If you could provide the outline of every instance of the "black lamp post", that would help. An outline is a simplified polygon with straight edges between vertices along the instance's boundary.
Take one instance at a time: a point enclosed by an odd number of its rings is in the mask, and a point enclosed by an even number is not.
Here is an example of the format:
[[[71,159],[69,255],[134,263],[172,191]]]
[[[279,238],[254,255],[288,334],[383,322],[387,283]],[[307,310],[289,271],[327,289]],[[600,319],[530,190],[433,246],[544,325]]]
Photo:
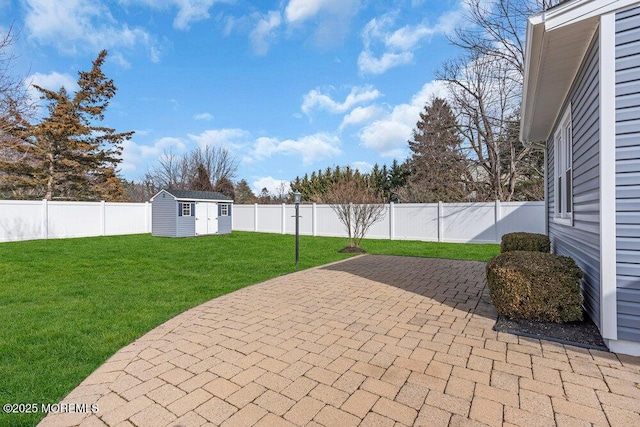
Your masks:
[[[301,200],[301,196],[300,192],[296,191],[293,194],[294,199],[295,211],[295,264],[297,268],[299,259],[299,205]]]

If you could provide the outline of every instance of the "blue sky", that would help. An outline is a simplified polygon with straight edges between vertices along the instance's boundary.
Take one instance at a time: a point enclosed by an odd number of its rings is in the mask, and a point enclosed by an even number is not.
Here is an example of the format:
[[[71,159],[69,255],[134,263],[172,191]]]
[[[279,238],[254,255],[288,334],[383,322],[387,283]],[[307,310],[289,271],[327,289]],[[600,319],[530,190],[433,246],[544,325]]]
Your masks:
[[[279,183],[328,166],[349,165],[366,172],[374,163],[389,164],[395,158],[401,161],[408,156],[407,142],[423,108],[433,95],[443,94],[442,84],[434,81],[434,73],[445,60],[457,54],[445,37],[462,23],[463,6],[457,0],[283,0],[279,1],[205,0],[0,0],[0,27],[5,31],[11,23],[19,32],[14,48],[18,56],[13,70],[34,83],[56,91],[61,85],[73,91],[78,70],[88,70],[101,48],[110,51],[104,70],[119,89],[107,112],[104,124],[120,131],[137,131],[124,148],[121,175],[128,179],[140,179],[168,149],[178,154],[209,144],[226,146],[240,161],[236,180],[246,179],[256,192],[265,187],[274,191]]]

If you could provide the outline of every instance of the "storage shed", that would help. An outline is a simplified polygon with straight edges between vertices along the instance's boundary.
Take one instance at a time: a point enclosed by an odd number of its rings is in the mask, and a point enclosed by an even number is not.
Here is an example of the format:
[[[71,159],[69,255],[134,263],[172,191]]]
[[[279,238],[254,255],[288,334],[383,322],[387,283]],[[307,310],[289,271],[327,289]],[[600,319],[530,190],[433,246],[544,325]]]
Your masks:
[[[232,230],[232,209],[233,199],[217,192],[174,190],[163,189],[151,198],[152,208],[152,235],[167,237],[187,237],[217,234],[229,234]]]

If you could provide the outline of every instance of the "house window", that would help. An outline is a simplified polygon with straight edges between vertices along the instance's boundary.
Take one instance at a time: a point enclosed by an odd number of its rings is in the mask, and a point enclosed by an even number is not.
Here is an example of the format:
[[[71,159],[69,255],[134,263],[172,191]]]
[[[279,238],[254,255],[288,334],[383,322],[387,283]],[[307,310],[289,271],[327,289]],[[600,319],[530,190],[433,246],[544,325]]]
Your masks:
[[[191,203],[182,203],[182,216],[191,216]]]
[[[221,208],[220,213],[221,216],[228,216],[229,206],[228,204],[221,204]]]
[[[573,197],[572,188],[572,155],[573,143],[571,115],[570,107],[568,107],[554,136],[555,154],[555,170],[554,174],[555,184],[555,218],[560,222],[570,225],[572,218]]]

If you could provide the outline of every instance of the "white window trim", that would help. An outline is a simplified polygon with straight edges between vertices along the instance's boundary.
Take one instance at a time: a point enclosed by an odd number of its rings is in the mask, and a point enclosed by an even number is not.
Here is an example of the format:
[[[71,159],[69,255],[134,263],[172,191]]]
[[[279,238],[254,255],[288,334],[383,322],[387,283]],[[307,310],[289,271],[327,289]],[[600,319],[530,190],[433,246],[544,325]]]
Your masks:
[[[229,213],[229,205],[227,204],[221,204],[221,216],[229,216],[228,211]]]
[[[185,216],[187,217],[191,216],[191,203],[189,202],[183,202],[182,205],[182,216],[185,217]]]
[[[573,161],[572,157],[573,145],[571,106],[569,103],[564,113],[553,138],[554,150],[554,214],[553,219],[555,223],[569,226],[573,225]],[[566,207],[566,172],[565,165],[568,160],[571,164],[570,168],[571,172],[571,212],[567,212]],[[566,130],[571,128],[571,136],[569,158],[567,160],[567,154],[564,150],[566,149]],[[560,191],[560,184],[564,187],[565,191]],[[559,184],[560,173],[563,181]],[[559,200],[562,208],[558,209]]]

